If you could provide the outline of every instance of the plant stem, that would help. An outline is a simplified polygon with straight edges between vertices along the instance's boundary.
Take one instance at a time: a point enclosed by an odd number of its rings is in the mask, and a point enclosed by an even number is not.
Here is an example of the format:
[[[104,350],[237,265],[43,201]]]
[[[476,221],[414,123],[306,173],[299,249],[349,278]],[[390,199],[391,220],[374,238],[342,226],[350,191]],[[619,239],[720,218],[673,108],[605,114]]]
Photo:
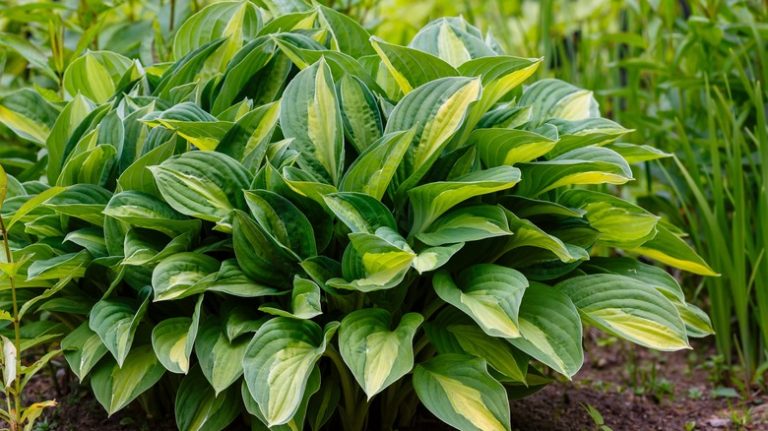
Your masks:
[[[346,420],[343,421],[347,431],[357,431],[362,430],[362,426],[368,410],[360,405],[360,412],[355,414],[356,409],[357,393],[356,388],[340,355],[333,346],[328,346],[324,355],[331,359],[338,371],[340,378],[344,400],[344,405]]]
[[[14,276],[9,273],[9,282],[11,287],[14,331],[15,336],[14,343],[16,351],[16,359],[15,363],[16,369],[16,377],[14,381],[14,386],[15,390],[14,399],[15,408],[13,413],[9,412],[13,418],[10,425],[13,431],[18,431],[19,421],[21,413],[21,386],[20,382],[21,376],[21,359],[20,324],[18,310],[17,296]],[[2,234],[5,253],[8,263],[13,265],[13,257],[11,253],[8,238],[8,234],[1,214],[0,217],[0,234]]]

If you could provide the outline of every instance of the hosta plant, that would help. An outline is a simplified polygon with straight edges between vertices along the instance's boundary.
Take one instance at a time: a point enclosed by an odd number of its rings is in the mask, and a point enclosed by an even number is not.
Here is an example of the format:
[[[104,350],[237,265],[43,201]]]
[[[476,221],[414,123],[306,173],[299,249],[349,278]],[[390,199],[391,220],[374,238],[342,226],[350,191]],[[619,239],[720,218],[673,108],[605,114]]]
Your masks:
[[[254,429],[390,429],[416,421],[420,405],[446,423],[461,430],[509,430],[508,396],[523,396],[551,380],[549,369],[570,379],[583,364],[582,328],[585,323],[641,345],[663,351],[689,348],[689,338],[710,333],[707,316],[684,300],[680,286],[664,270],[636,259],[640,255],[703,273],[711,271],[670,225],[620,197],[619,189],[605,186],[601,192],[577,186],[624,184],[632,179],[631,163],[665,156],[655,149],[616,142],[630,130],[601,117],[591,93],[552,79],[524,85],[541,60],[502,55],[495,41],[460,19],[438,19],[421,30],[407,48],[373,38],[353,20],[328,8],[293,2],[266,2],[265,9],[248,2],[219,2],[207,7],[180,27],[173,46],[175,62],[151,65],[123,61],[117,54],[88,52],[71,74],[68,103],[54,106],[58,116],[46,140],[47,170],[41,181],[11,182],[3,215],[18,220],[9,230],[14,251],[36,256],[19,270],[23,292],[45,292],[46,300],[35,303],[30,311],[61,316],[74,328],[60,343],[69,365],[111,415],[138,398],[149,411],[157,410],[164,394],[175,394],[175,417],[180,430],[222,430],[239,417]]]

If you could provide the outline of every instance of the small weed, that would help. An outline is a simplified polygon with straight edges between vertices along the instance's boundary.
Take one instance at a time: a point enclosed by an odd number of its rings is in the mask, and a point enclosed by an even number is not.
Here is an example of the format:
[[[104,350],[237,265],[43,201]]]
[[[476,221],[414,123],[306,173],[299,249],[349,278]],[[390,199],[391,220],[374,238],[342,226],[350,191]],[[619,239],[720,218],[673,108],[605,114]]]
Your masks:
[[[604,419],[601,413],[595,407],[590,404],[581,404],[586,411],[594,423],[596,431],[613,431],[612,428],[608,427],[605,423]]]

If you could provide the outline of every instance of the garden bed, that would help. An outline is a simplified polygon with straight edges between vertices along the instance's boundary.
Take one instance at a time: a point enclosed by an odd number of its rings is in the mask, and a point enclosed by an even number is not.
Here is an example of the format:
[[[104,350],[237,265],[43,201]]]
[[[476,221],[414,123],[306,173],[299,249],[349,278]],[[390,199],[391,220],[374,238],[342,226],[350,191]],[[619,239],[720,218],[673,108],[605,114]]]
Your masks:
[[[594,419],[588,414],[586,406],[590,405],[602,415],[606,425],[615,431],[626,430],[768,430],[768,397],[755,397],[749,401],[729,396],[738,394],[713,384],[711,378],[713,371],[711,361],[704,361],[707,346],[695,346],[695,350],[670,353],[660,353],[634,347],[624,343],[593,339],[587,344],[584,368],[571,382],[556,382],[527,398],[511,402],[512,428],[521,431],[577,431],[598,429]],[[59,399],[59,407],[50,411],[40,430],[63,431],[77,430],[130,431],[138,430],[169,431],[176,429],[172,418],[147,419],[137,404],[109,418],[86,388],[77,388]],[[42,378],[30,388],[35,399],[54,395],[55,391],[49,378]],[[436,420],[424,416],[416,428],[428,427],[434,430],[450,429]]]

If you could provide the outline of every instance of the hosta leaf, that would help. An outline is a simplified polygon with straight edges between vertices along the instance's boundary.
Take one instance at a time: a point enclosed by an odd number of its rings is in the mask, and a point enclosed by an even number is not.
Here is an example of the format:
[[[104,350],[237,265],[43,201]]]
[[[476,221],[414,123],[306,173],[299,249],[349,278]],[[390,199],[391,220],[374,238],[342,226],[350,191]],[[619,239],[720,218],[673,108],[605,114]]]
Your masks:
[[[407,94],[417,87],[440,78],[458,76],[459,72],[449,64],[438,57],[426,52],[416,49],[390,44],[373,36],[371,43],[382,62],[392,76],[402,92]]]
[[[278,243],[288,252],[294,254],[297,260],[301,260],[317,254],[314,230],[309,220],[292,202],[276,193],[264,190],[245,191],[245,198],[253,216],[264,231],[270,235],[274,242]]]
[[[382,227],[373,234],[361,232],[349,234],[350,243],[344,257],[345,261],[349,259],[356,264],[358,273],[354,274],[344,274],[350,276],[351,282],[340,279],[334,279],[328,280],[327,284],[335,288],[368,292],[393,288],[402,281],[416,256],[400,235],[390,228]]]
[[[688,304],[677,301],[673,301],[686,327],[686,333],[688,337],[704,337],[715,334],[712,324],[708,315],[701,309],[691,304]]]
[[[205,151],[211,151],[215,149],[223,138],[234,125],[233,121],[225,121],[217,119],[191,102],[184,102],[173,106],[167,110],[159,113],[153,113],[141,120],[150,127],[163,126],[167,131],[174,132],[199,149]]]
[[[152,329],[152,343],[153,349],[158,359],[166,369],[174,373],[188,374],[191,355],[198,332],[203,296],[198,297],[192,318],[182,317],[170,318],[160,322]]]
[[[624,159],[617,153],[609,149],[600,147],[587,147],[574,150],[550,160],[519,164],[524,180],[519,188],[520,195],[534,197],[544,192],[557,188],[570,185],[609,184],[623,184],[633,178],[631,169]]]
[[[186,317],[177,317],[164,320],[158,323],[152,330],[152,343],[153,349],[158,359],[166,369],[174,373],[179,373],[186,374],[189,370],[189,362],[193,344],[188,342],[189,338],[189,332],[193,323],[193,319]]]
[[[441,215],[456,205],[470,198],[511,188],[520,181],[520,172],[517,168],[506,166],[502,166],[494,168],[473,172],[457,178],[454,180],[431,183],[416,187],[407,192],[414,211],[413,225],[411,230],[412,234],[417,234],[422,232],[426,229]]]
[[[293,274],[295,257],[274,241],[270,235],[257,223],[243,212],[235,211],[233,219],[233,244],[236,258],[240,267],[247,276],[255,281],[277,286],[285,286],[290,280],[289,274]]]
[[[499,431],[510,430],[508,398],[503,386],[488,373],[485,361],[471,356],[458,354],[442,354],[416,366],[413,377],[413,386],[420,400],[430,412],[451,426],[463,431]]]
[[[428,83],[411,92],[399,102],[390,115],[386,126],[385,133],[408,130],[415,127],[416,133],[414,140],[403,162],[399,167],[396,178],[398,187],[403,193],[418,183],[432,165],[450,139],[461,126],[469,105],[479,99],[481,92],[481,82],[479,78],[470,78],[450,77],[436,80]]]
[[[218,115],[230,106],[238,99],[238,96],[257,72],[263,68],[273,57],[275,50],[274,43],[263,38],[258,38],[245,45],[232,59],[227,66],[216,94],[211,109],[211,114]]]
[[[616,197],[607,194],[586,190],[574,190],[564,191],[558,199],[560,203],[570,207],[586,210],[585,216],[591,227],[599,232],[598,241],[610,246],[619,247],[638,247],[656,235],[656,225],[659,218],[638,206],[634,205]]]
[[[116,85],[124,73],[128,70],[132,63],[130,59],[114,52],[106,51],[89,51],[71,62],[64,73],[62,84],[69,94],[73,96],[81,94],[98,104],[105,102],[111,98],[117,89]]]
[[[224,323],[218,319],[211,319],[201,324],[195,343],[195,352],[203,373],[213,388],[217,396],[235,382],[243,374],[243,358],[250,339],[242,338],[231,341],[227,336]]]
[[[154,94],[164,98],[169,97],[172,90],[178,86],[192,82],[210,56],[227,40],[223,38],[220,38],[207,43],[188,53],[164,72],[160,81],[154,89]]]
[[[58,110],[35,91],[31,89],[22,89],[0,97],[0,122],[10,129],[20,137],[43,146],[49,135],[58,114]]]
[[[113,167],[117,159],[117,152],[116,148],[110,145],[98,145],[96,147],[77,154],[73,154],[66,162],[56,182],[56,186],[67,186],[82,183],[100,185],[102,186],[107,184]]]
[[[571,151],[575,149],[592,145],[604,145],[612,142],[631,131],[612,121],[601,117],[572,121],[556,118],[548,121],[547,124],[557,127],[560,140],[550,155],[555,156]]]
[[[200,226],[200,221],[187,219],[164,202],[148,194],[132,191],[126,191],[114,195],[104,210],[105,215],[126,223],[146,229],[155,230],[172,237],[191,230],[197,230]]]
[[[523,106],[530,105],[532,109],[532,117],[543,121],[550,118],[557,118],[565,120],[581,120],[600,116],[598,105],[591,91],[581,89],[563,81],[555,79],[542,79],[526,88],[519,102]]]
[[[98,334],[103,343],[117,361],[118,366],[122,366],[131,348],[136,330],[146,311],[149,301],[148,296],[140,303],[128,298],[116,298],[104,299],[96,303],[92,308],[89,319],[89,328]]]
[[[242,162],[247,167],[259,166],[267,150],[269,143],[277,124],[280,110],[280,102],[273,102],[259,107],[241,117],[222,139],[215,151],[224,153]]]
[[[457,253],[464,245],[464,243],[458,243],[447,246],[431,247],[419,251],[418,254],[412,263],[412,267],[420,274],[427,272],[433,271],[445,265],[453,255]]]
[[[19,221],[23,220],[28,214],[36,209],[53,197],[63,192],[66,189],[62,187],[51,187],[28,199],[19,207],[16,210],[6,223],[6,229],[9,230]]]
[[[136,160],[122,172],[117,181],[121,190],[132,190],[160,196],[159,191],[149,167],[154,165],[158,165],[173,155],[175,148],[175,143],[171,142],[167,142],[151,150]]]
[[[136,266],[153,264],[173,254],[186,251],[190,246],[193,240],[193,232],[183,233],[173,238],[169,243],[165,237],[160,237],[151,231],[134,228],[130,228],[125,236],[124,245],[124,257],[122,264]]]
[[[608,148],[620,154],[629,164],[634,164],[670,157],[672,155],[649,145],[639,145],[620,142],[608,145]]]
[[[77,253],[70,253],[64,254],[47,259],[36,260],[27,268],[27,275],[29,280],[56,280],[68,278],[79,278],[85,276],[86,267],[91,260],[91,256],[84,250]]]
[[[501,207],[490,205],[473,205],[452,210],[437,218],[426,231],[419,233],[416,237],[427,245],[436,246],[453,243],[475,241],[499,236],[512,235],[504,211]]]
[[[45,205],[60,214],[69,216],[81,219],[97,226],[102,226],[104,218],[102,212],[112,196],[112,193],[102,187],[92,184],[76,184],[66,188],[65,190],[48,200]]]
[[[101,229],[88,227],[74,230],[65,235],[63,242],[70,242],[78,245],[86,249],[91,256],[99,257],[103,257],[109,254],[107,250],[103,232]]]
[[[219,222],[227,217],[234,208],[244,207],[241,190],[247,188],[251,180],[251,176],[238,162],[227,155],[215,152],[187,152],[180,156],[169,159],[159,165],[150,168],[162,196],[169,205],[180,213],[205,220]]]
[[[321,389],[321,375],[319,367],[315,366],[310,374],[302,400],[297,411],[289,421],[281,425],[277,425],[267,428],[267,421],[262,413],[258,404],[251,395],[244,380],[241,386],[241,397],[247,411],[258,419],[259,423],[252,424],[252,430],[288,431],[301,430],[304,428],[305,415],[314,413],[310,408],[310,400],[314,399],[313,395]]]
[[[462,18],[442,18],[433,21],[419,31],[413,39],[410,46],[417,49],[431,53],[443,59],[454,67],[458,67],[467,61],[480,57],[492,56],[498,53],[483,40],[478,29],[471,26]]]
[[[341,113],[331,72],[325,60],[321,58],[317,63],[303,70],[289,83],[284,92],[280,118],[281,127],[286,138],[294,138],[292,145],[301,153],[300,164],[306,169],[335,184],[339,181],[343,168],[344,157],[343,148],[343,129]]]
[[[534,247],[544,249],[550,251],[564,263],[569,263],[581,260],[585,260],[589,258],[589,254],[582,248],[567,244],[557,237],[549,234],[528,220],[519,218],[508,210],[506,213],[510,229],[514,235],[509,239],[506,250],[512,250],[523,247]]]
[[[154,301],[179,299],[203,292],[207,287],[205,283],[200,283],[203,278],[217,271],[220,265],[219,261],[207,255],[191,252],[173,254],[162,261],[152,271],[152,286],[154,293]]]
[[[226,259],[221,265],[219,271],[206,277],[201,283],[205,283],[205,290],[209,291],[225,293],[231,295],[241,297],[256,297],[276,295],[283,293],[271,287],[265,286],[255,282],[246,276],[235,259]]]
[[[53,125],[45,143],[48,153],[47,176],[51,181],[55,181],[58,177],[64,161],[67,142],[78,127],[91,111],[93,107],[89,101],[83,96],[78,94],[64,107]]]
[[[176,394],[175,405],[175,420],[180,431],[224,431],[240,412],[239,394],[236,387],[232,387],[220,394],[214,392],[197,366],[182,381]]]
[[[102,342],[98,334],[89,328],[88,322],[83,322],[74,330],[61,340],[61,349],[70,368],[78,378],[82,382],[91,370],[108,351],[106,347]]]
[[[175,58],[179,59],[210,42],[222,37],[228,38],[228,42],[231,46],[223,45],[232,53],[222,56],[221,62],[225,63],[241,45],[243,39],[248,39],[256,34],[261,26],[261,18],[257,8],[251,2],[231,1],[224,1],[207,6],[185,21],[177,31],[173,43],[173,53]]]
[[[383,131],[382,116],[375,96],[367,86],[358,78],[351,75],[345,75],[338,82],[339,103],[341,110],[345,135],[359,153],[369,147],[382,136]]]
[[[383,308],[357,310],[347,315],[342,322],[339,331],[339,346],[342,357],[369,399],[411,371],[414,359],[413,346],[413,338],[418,328],[423,321],[423,317],[417,313],[408,313],[403,316],[397,326],[391,331],[391,314]]]
[[[638,247],[631,250],[637,253],[671,266],[700,275],[709,276],[715,276],[719,275],[697,254],[685,240],[677,236],[664,226],[660,224],[657,227],[657,234],[654,238]]]
[[[520,330],[522,337],[509,340],[514,346],[563,375],[570,378],[581,368],[584,358],[582,346],[582,327],[578,311],[569,297],[557,289],[533,282],[526,290],[520,306],[519,319]]]
[[[433,278],[433,285],[440,298],[461,310],[469,316],[489,335],[496,337],[515,338],[520,336],[520,325],[518,317],[521,301],[529,283],[522,274],[513,269],[491,264],[477,264],[461,272],[455,282],[447,272],[438,272]]]
[[[393,229],[397,228],[395,220],[392,214],[387,207],[378,200],[366,194],[360,193],[334,193],[325,196],[324,199],[329,209],[335,214],[337,218],[349,228],[351,232],[360,232],[373,233],[380,227],[385,226]]]
[[[134,348],[127,356],[122,366],[119,366],[111,360],[101,363],[94,372],[91,379],[91,387],[97,400],[107,411],[110,416],[125,407],[129,403],[159,381],[165,370],[153,353],[151,346],[145,345]]]
[[[655,288],[632,278],[611,274],[595,274],[570,278],[555,286],[569,296],[584,318],[596,326],[610,333],[641,345],[659,350],[676,350],[690,347],[687,340],[685,326],[675,306],[660,292]]]
[[[476,145],[480,158],[487,167],[492,167],[504,165],[513,165],[517,163],[525,163],[536,159],[546,154],[555,147],[557,141],[533,132],[514,129],[476,129],[469,136],[469,145]]]
[[[391,133],[385,135],[365,149],[353,163],[347,171],[340,185],[341,190],[347,192],[361,192],[370,195],[379,200],[383,197],[399,165],[415,136],[415,129]],[[385,159],[388,163],[380,163]]]
[[[486,360],[488,364],[509,379],[516,382],[525,382],[528,365],[528,357],[514,347],[504,339],[490,336],[459,310],[451,308],[446,308],[425,328],[431,342],[436,348],[440,354],[451,353],[467,353]]]
[[[324,330],[314,322],[277,317],[267,322],[259,328],[248,347],[243,362],[246,384],[251,395],[256,401],[263,416],[269,426],[285,424],[292,419],[299,409],[312,369],[325,351],[327,343],[339,326],[338,322],[329,323]]]
[[[291,301],[291,313],[274,307],[266,306],[259,307],[259,310],[272,315],[301,319],[310,319],[322,314],[321,305],[321,293],[320,288],[315,282],[297,276],[294,278]]]
[[[589,261],[584,263],[579,267],[590,273],[609,273],[621,275],[635,279],[646,285],[652,286],[657,289],[670,299],[684,302],[684,294],[682,289],[675,278],[662,268],[640,262],[631,258],[609,257],[592,257]]]
[[[374,52],[368,41],[370,36],[366,30],[355,20],[348,16],[333,9],[318,4],[316,8],[318,20],[322,28],[329,29],[331,37],[331,48],[345,53],[356,58],[367,55],[372,55]]]

